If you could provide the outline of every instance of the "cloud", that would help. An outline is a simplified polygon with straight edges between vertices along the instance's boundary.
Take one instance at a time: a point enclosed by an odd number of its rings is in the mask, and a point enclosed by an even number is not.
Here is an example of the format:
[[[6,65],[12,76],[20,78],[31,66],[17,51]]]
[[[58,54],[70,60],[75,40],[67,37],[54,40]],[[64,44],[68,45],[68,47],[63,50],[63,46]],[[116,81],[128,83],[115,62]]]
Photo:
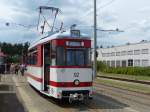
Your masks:
[[[0,3],[0,24],[1,22],[0,31],[0,41],[10,42],[12,43],[16,43],[14,42],[20,43],[33,40],[34,39],[38,36],[36,32],[31,31],[28,29],[18,25],[16,24],[22,24],[26,26],[32,24],[38,24],[35,22],[37,18],[37,14],[36,9],[38,5],[38,3],[33,0],[19,0],[21,1],[15,0],[12,1],[8,0],[1,0]],[[8,26],[5,25],[6,22],[10,22],[10,25]]]
[[[138,12],[141,13],[146,13],[150,11],[150,7],[143,7],[139,9]]]
[[[71,26],[69,25],[75,24],[79,25],[82,31],[89,34],[92,38],[93,36],[93,30],[91,26],[93,26],[93,1],[91,0],[35,0],[0,0],[0,24],[1,22],[0,31],[0,41],[18,42],[31,41],[37,38],[38,36],[37,32],[35,32],[36,27],[35,29],[34,27],[31,31],[24,28],[19,26],[13,25],[11,25],[8,27],[5,26],[5,22],[9,21],[9,22],[21,24],[26,25],[35,25],[37,24],[38,12],[37,8],[41,5],[45,5],[58,7],[62,10],[62,14],[59,14],[59,15],[56,21],[56,27],[60,27],[60,23],[63,21],[64,22],[64,26],[68,28]],[[149,13],[150,9],[147,0],[143,0],[142,2],[135,3],[137,2],[134,0],[132,2],[129,0],[123,1],[107,0],[97,0],[97,14],[98,26],[105,30],[120,28],[118,29],[125,30],[125,32],[123,33],[111,32],[98,32],[98,43],[99,45],[103,44],[105,45],[118,44],[122,44],[128,42],[136,42],[141,40],[142,39],[149,39],[150,35],[150,18]],[[111,4],[107,5],[104,9],[101,7],[108,3],[112,3]],[[129,4],[136,4],[133,6],[129,6]],[[47,15],[52,16],[50,13]],[[32,30],[33,30],[35,31],[33,33]],[[124,6],[126,3],[126,7]]]
[[[150,38],[149,39],[150,35],[150,21],[145,19],[144,19],[140,21],[137,21],[135,20],[130,23],[125,30],[125,32],[123,33],[118,34],[120,35],[115,35],[114,34],[113,39],[118,41],[119,42],[123,44],[124,43],[131,42],[129,43],[133,42],[132,43],[140,42],[142,40],[149,40]]]
[[[103,11],[105,12],[100,13],[102,12],[98,13],[98,14],[101,18],[102,21],[106,24],[106,23],[109,24],[113,22],[116,22],[118,17],[116,13],[113,11]]]

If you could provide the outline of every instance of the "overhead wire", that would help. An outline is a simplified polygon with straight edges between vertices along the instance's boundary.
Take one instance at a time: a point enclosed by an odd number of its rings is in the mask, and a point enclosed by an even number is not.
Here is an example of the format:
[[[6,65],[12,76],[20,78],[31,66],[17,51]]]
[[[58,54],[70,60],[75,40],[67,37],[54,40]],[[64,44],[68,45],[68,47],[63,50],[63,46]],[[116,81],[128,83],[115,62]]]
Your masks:
[[[112,0],[103,5],[98,8],[98,9],[103,8],[104,8],[109,5],[113,3],[113,2],[117,0]]]

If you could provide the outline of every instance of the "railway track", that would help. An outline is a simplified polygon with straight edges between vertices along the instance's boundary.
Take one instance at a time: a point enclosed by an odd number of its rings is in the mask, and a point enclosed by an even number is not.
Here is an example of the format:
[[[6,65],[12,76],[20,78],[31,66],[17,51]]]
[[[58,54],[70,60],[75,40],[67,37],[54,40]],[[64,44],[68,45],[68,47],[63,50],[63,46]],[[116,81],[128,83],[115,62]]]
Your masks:
[[[123,110],[127,108],[127,111],[128,109],[132,111],[133,108],[133,112],[149,112],[150,108],[150,99],[149,95],[147,95],[139,93],[129,91],[113,87],[108,86],[106,85],[95,83],[94,86],[95,87],[95,91],[101,94],[112,98],[117,100],[118,101],[123,103],[127,105],[127,107],[123,107],[125,108]],[[110,101],[109,99],[108,101]]]
[[[130,91],[123,89],[118,88],[110,86],[104,84],[94,83],[95,91],[100,92],[101,94],[113,96],[119,97],[127,100],[137,102],[137,103],[145,105],[150,106],[150,95],[147,95],[142,93]],[[144,98],[144,102],[143,100]]]
[[[103,78],[110,79],[122,81],[130,82],[134,83],[145,84],[150,85],[150,81],[145,81],[135,80],[123,78],[114,77],[108,76],[98,76],[96,77]]]

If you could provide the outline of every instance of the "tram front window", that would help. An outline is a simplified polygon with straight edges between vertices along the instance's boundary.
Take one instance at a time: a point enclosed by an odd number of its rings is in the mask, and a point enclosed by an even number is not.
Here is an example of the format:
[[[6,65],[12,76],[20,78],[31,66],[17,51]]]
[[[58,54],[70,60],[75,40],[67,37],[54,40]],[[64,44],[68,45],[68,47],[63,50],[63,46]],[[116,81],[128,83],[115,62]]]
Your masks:
[[[85,62],[84,64],[84,52],[82,51],[76,51],[76,57],[75,55],[76,59],[76,65],[79,66],[84,66]]]
[[[67,59],[66,60],[67,66],[89,66],[90,64],[90,54],[87,52],[90,50],[86,49],[82,49],[84,50],[78,49],[74,50],[76,49],[68,49],[67,52],[67,58],[66,56]]]
[[[69,50],[67,50],[67,65],[70,66],[74,66],[75,64],[75,51]]]

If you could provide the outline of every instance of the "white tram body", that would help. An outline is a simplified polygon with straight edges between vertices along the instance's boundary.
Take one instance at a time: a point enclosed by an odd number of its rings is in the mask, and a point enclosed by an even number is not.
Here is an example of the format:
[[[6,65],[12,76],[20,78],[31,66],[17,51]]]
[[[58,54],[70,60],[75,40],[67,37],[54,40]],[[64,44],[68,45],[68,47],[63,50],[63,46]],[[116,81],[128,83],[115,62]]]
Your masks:
[[[69,98],[69,100],[84,100],[82,99],[91,97],[92,93],[92,86],[93,80],[92,76],[91,55],[91,40],[87,35],[83,34],[81,34],[79,30],[72,30],[70,31],[64,32],[60,32],[50,35],[48,35],[33,44],[29,47],[27,72],[26,73],[28,82],[35,88],[42,93],[52,97],[57,98],[55,99]]]

